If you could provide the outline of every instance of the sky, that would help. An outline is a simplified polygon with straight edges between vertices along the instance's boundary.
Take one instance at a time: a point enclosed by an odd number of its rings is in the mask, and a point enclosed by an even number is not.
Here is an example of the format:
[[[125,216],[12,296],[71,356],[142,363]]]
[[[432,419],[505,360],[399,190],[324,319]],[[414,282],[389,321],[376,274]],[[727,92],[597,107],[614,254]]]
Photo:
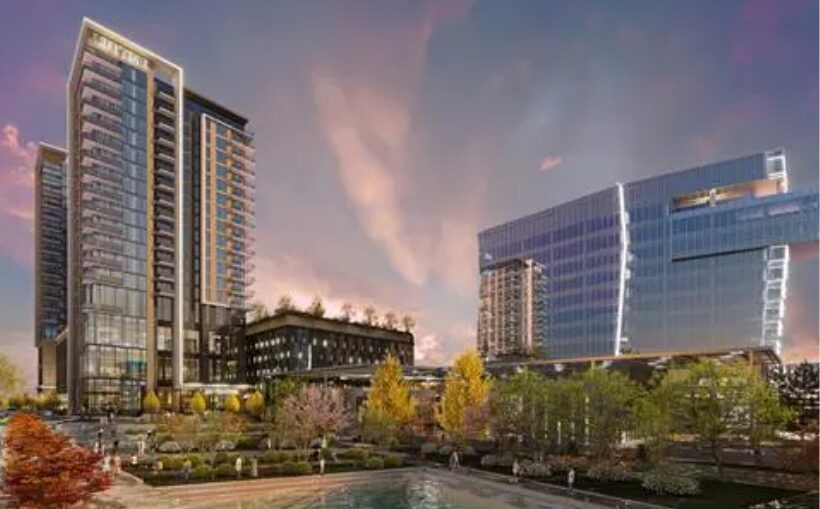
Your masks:
[[[792,187],[818,187],[818,6],[816,0],[608,0],[280,1],[69,2],[32,0],[0,3],[0,324],[0,347],[21,365],[30,381],[36,373],[33,339],[33,159],[37,140],[65,145],[65,81],[82,17],[88,16],[183,66],[189,87],[251,118],[257,146],[256,296],[271,307],[287,292],[302,306],[321,294],[332,314],[344,301],[417,317],[416,363],[441,364],[476,342],[477,231],[614,184],[767,149],[786,148]],[[786,323],[787,359],[817,358],[818,333],[817,246],[797,250],[790,278]]]

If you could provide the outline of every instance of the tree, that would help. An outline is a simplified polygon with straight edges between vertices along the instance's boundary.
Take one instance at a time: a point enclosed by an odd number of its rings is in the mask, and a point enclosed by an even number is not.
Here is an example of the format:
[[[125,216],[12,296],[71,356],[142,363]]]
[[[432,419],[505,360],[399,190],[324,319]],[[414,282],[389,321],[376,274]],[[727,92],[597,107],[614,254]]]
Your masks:
[[[238,413],[240,410],[240,402],[238,398],[235,394],[229,394],[226,399],[224,406],[224,410],[227,412]]]
[[[409,385],[404,379],[401,365],[395,355],[389,354],[385,362],[377,367],[365,402],[362,409],[362,424],[365,435],[374,441],[382,445],[389,446],[395,443],[402,429],[412,422],[416,414],[416,401],[411,397]]]
[[[325,437],[332,432],[337,432],[350,424],[353,419],[350,411],[344,403],[339,390],[331,387],[311,385],[303,387],[298,394],[290,396],[284,403],[283,410],[279,415],[289,437],[294,439],[301,447],[306,458],[311,439]]]
[[[382,324],[384,328],[391,329],[397,329],[398,319],[396,314],[392,312],[388,312],[384,315]]]
[[[581,439],[585,428],[586,402],[580,377],[569,377],[553,381],[547,385],[547,394],[549,409],[547,427],[551,442],[555,449],[566,454],[574,454]]]
[[[799,427],[801,434],[808,427],[817,425],[818,418],[816,398],[820,387],[820,373],[818,373],[818,365],[805,361],[789,370],[782,368],[774,373],[773,379],[783,401],[796,412],[797,418],[795,422]]]
[[[647,391],[636,401],[635,414],[636,435],[643,439],[648,461],[653,468],[658,467],[663,461],[680,417],[681,411],[680,400],[683,394],[682,377],[687,373],[672,369],[662,377],[651,381],[652,387]]]
[[[341,310],[340,319],[346,322],[349,322],[355,318],[355,308],[350,302],[346,302],[342,305]]]
[[[775,437],[776,431],[794,418],[795,412],[781,401],[776,388],[756,372],[745,378],[746,387],[744,393],[744,408],[745,434],[754,453],[756,463],[760,459],[762,442]]]
[[[402,319],[402,324],[405,332],[412,332],[416,324],[416,322],[414,318],[410,315],[405,315]]]
[[[158,414],[161,409],[161,403],[154,390],[149,390],[143,400],[143,412],[149,414]]]
[[[548,402],[547,380],[541,375],[526,369],[502,381],[494,384],[490,393],[490,407],[491,425],[495,436],[500,438],[506,436],[523,437],[526,441],[526,447],[535,448],[537,453],[544,453],[547,443],[547,416],[549,412]]]
[[[265,406],[264,399],[261,393],[257,391],[250,394],[245,402],[245,411],[250,415],[258,417],[261,416]]]
[[[448,437],[459,445],[463,445],[466,440],[486,435],[488,424],[488,398],[491,385],[491,381],[484,376],[484,369],[482,360],[474,350],[468,350],[457,358],[445,378],[444,389],[436,414],[436,419]]]
[[[245,427],[245,422],[242,417],[232,413],[222,412],[224,413],[211,413],[207,415],[203,426],[201,426],[196,436],[196,445],[198,450],[207,455],[210,465],[213,467],[215,461],[218,445],[223,441],[231,441],[235,442],[241,435]]]
[[[601,460],[610,458],[623,433],[631,428],[634,416],[634,405],[638,391],[638,386],[622,373],[601,368],[592,368],[578,376],[584,393],[587,424],[587,438],[589,447],[594,458]]]
[[[742,426],[742,422],[737,415],[746,398],[746,378],[749,374],[747,368],[740,362],[721,363],[713,359],[702,359],[686,367],[687,371],[684,381],[684,392],[681,401],[683,405],[683,422],[685,429],[697,435],[699,440],[708,447],[720,475],[722,475],[723,461],[722,454],[726,439],[733,434],[738,434]]]
[[[375,308],[371,306],[367,306],[363,312],[364,316],[364,320],[367,325],[374,325],[377,321],[378,316]]]
[[[259,301],[257,301],[251,304],[249,312],[249,321],[256,321],[270,316],[270,313],[268,309],[265,304]]]
[[[42,410],[55,411],[59,409],[62,403],[59,397],[55,391],[48,391],[40,394],[37,399],[37,407]]]
[[[281,296],[277,304],[275,311],[276,314],[284,313],[295,309],[295,307],[290,296],[286,294]]]
[[[190,402],[190,406],[192,411],[196,414],[202,415],[207,409],[207,405],[206,401],[201,392],[197,391],[192,398]]]
[[[295,378],[282,378],[274,381],[270,395],[270,399],[266,417],[266,427],[268,432],[268,436],[276,445],[281,444],[287,434],[287,427],[289,424],[283,416],[283,412],[284,402],[290,397],[299,393],[304,385],[303,382]]]
[[[102,456],[81,447],[72,445],[68,436],[54,432],[39,418],[30,414],[21,413],[14,416],[9,422],[6,437],[6,448],[7,458],[3,491],[16,501],[19,506],[34,509],[64,508],[87,500],[96,492],[105,491],[111,484],[111,477],[98,467]]]
[[[201,420],[199,415],[186,415],[177,413],[173,413],[166,416],[162,419],[161,428],[166,433],[172,436],[175,441],[184,449],[189,452],[196,446],[197,436],[199,434],[201,426]]]
[[[14,393],[16,392],[21,384],[21,377],[19,368],[11,360],[6,353],[0,352],[0,400],[8,398]]]
[[[314,299],[311,304],[306,311],[310,314],[317,317],[322,318],[325,314],[325,308],[321,296],[316,295]]]

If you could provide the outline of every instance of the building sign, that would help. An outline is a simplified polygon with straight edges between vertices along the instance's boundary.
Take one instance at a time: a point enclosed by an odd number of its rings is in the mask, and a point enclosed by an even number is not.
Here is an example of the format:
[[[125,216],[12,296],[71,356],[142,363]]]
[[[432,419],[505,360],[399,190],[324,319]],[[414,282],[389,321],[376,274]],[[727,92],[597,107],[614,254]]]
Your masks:
[[[144,69],[148,68],[148,60],[144,57],[120,45],[96,32],[91,32],[90,42],[99,49],[137,68]]]

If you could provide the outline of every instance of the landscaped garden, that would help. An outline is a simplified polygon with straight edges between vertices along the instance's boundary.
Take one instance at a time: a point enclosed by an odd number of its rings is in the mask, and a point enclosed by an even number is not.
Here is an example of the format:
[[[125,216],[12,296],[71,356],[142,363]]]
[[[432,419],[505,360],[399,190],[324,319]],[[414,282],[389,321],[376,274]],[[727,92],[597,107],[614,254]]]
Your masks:
[[[137,451],[121,455],[123,468],[154,486],[385,469],[416,465],[458,465],[508,480],[516,479],[526,487],[573,496],[585,492],[685,509],[745,507],[775,500],[796,500],[817,478],[817,434],[812,428],[799,430],[811,440],[783,438],[781,431],[794,426],[794,411],[782,401],[774,387],[746,364],[708,360],[668,368],[644,387],[618,372],[599,367],[554,380],[525,369],[501,380],[490,378],[474,351],[460,356],[448,373],[437,402],[420,404],[396,359],[390,356],[376,371],[364,402],[356,410],[342,388],[326,384],[308,385],[292,379],[278,380],[267,400],[258,392],[228,396],[219,409],[210,409],[203,394],[196,393],[181,402],[185,412],[164,412],[156,395],[149,391],[143,403],[144,415],[120,430]],[[11,465],[26,466],[24,455],[36,440],[24,437],[29,427],[54,449],[34,451],[67,462],[67,468],[90,471],[104,456],[82,452],[59,435],[43,430],[43,425],[21,413],[15,426],[19,453]],[[80,490],[83,497],[108,485],[105,475]],[[27,484],[25,471],[9,477],[22,487]],[[738,462],[738,451],[745,451],[748,461]],[[562,491],[572,477],[572,491]]]

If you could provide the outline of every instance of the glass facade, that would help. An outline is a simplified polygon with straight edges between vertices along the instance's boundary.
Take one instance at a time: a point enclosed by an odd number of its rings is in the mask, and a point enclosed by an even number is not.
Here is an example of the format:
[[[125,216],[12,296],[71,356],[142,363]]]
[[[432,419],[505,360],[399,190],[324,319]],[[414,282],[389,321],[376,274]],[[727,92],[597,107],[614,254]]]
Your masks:
[[[45,144],[39,144],[35,172],[35,345],[38,349],[38,389],[64,392],[66,388],[65,369],[65,343],[62,336],[67,321],[66,290],[66,273],[67,209],[65,151]]]
[[[403,366],[412,366],[414,361],[413,352],[413,335],[407,332],[319,317],[296,311],[290,311],[266,318],[249,325],[246,340],[248,352],[248,379],[254,384],[277,374],[334,366],[379,364],[389,353],[393,353]]]
[[[788,267],[788,243],[818,240],[817,191],[789,192],[785,159],[783,151],[771,151],[622,185],[479,233],[480,268],[514,257],[532,257],[547,266],[547,353],[557,358],[619,354],[627,351],[696,350],[730,347],[768,346],[780,352]]]

